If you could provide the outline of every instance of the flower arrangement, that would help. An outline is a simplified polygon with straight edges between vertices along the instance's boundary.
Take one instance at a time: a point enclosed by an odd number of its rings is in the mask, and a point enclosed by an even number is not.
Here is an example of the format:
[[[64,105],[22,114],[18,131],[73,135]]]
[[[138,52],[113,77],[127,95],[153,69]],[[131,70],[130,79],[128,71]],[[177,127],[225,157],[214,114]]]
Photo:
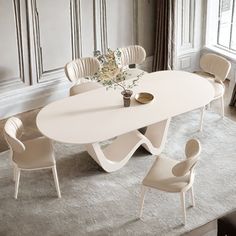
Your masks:
[[[135,79],[128,81],[126,79],[128,75],[129,75],[127,71],[122,68],[121,61],[121,51],[118,49],[114,50],[108,49],[106,54],[102,55],[100,51],[96,51],[96,54],[97,58],[101,64],[101,67],[99,71],[94,75],[92,79],[95,80],[103,85],[107,87],[107,89],[112,88],[117,89],[115,88],[119,87],[123,89],[123,93],[125,93],[135,86],[137,86],[138,81],[144,73],[139,74]]]

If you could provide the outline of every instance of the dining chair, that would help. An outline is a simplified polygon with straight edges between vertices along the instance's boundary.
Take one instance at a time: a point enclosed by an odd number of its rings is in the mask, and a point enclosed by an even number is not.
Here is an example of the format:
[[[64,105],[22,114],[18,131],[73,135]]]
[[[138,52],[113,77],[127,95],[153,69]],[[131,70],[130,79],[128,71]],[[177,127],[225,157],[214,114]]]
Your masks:
[[[224,82],[228,75],[230,71],[231,67],[231,63],[223,57],[220,56],[215,54],[209,53],[208,54],[204,54],[200,59],[200,68],[203,70],[195,73],[199,75],[204,78],[208,79],[209,82],[213,85],[215,93],[214,95],[214,99],[212,101],[214,100],[221,99],[221,114],[223,118],[224,116],[224,99],[225,87],[223,82]],[[202,110],[201,114],[200,127],[200,131],[202,131],[203,127],[203,122],[205,107],[203,107]]]
[[[102,85],[97,82],[93,81],[90,81],[84,77],[92,76],[98,71],[100,67],[100,63],[99,62],[96,58],[92,57],[85,57],[87,58],[82,58],[76,59],[66,64],[65,69],[65,73],[67,77],[73,84],[71,88],[70,89],[70,96],[85,92],[102,87]]]
[[[4,129],[4,135],[7,142],[10,148],[11,152],[11,158],[13,165],[14,170],[13,175],[13,179],[15,182],[15,192],[14,196],[17,200],[19,186],[20,174],[22,170],[27,171],[37,170],[44,169],[52,169],[54,180],[56,187],[58,197],[61,198],[61,194],[59,186],[56,165],[53,148],[51,141],[45,137],[42,137],[23,142],[20,139],[23,133],[24,128],[21,120],[15,117],[7,119]]]
[[[176,193],[180,193],[180,196],[184,221],[184,225],[186,222],[185,194],[189,189],[191,194],[192,206],[195,206],[195,203],[193,190],[194,176],[195,176],[194,169],[197,163],[201,151],[201,147],[200,142],[196,139],[190,139],[186,144],[185,149],[185,153],[186,159],[181,161],[176,160],[161,156],[156,158],[156,160],[142,182],[141,195],[140,219],[142,216],[145,194],[148,188],[154,188],[165,192]]]
[[[132,46],[124,47],[119,49],[121,53],[121,65],[122,67],[127,73],[126,79],[128,79],[136,77],[142,73],[148,73],[143,70],[136,68],[136,64],[137,65],[138,65],[144,62],[146,58],[146,53],[144,48],[138,45],[130,45]],[[129,68],[130,65],[134,65],[135,67],[135,68]]]

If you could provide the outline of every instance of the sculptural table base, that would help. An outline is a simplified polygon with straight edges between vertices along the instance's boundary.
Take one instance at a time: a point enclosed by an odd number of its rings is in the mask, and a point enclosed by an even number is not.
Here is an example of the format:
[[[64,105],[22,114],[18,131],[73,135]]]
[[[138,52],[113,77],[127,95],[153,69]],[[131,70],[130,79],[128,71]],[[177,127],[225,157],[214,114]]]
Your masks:
[[[113,142],[104,148],[101,147],[100,143],[94,143],[85,145],[86,149],[90,155],[105,171],[110,172],[116,171],[124,166],[132,156],[139,146],[143,146],[146,150],[155,155],[159,155],[162,151],[166,142],[167,134],[170,122],[170,119],[168,119],[163,121],[156,123],[147,127],[147,129],[144,135],[137,130],[133,131],[117,137]]]
[[[119,91],[110,90],[108,91],[103,87],[57,101],[50,104],[43,108],[37,116],[37,125],[42,134],[51,139],[62,142],[85,145],[88,152],[91,156],[105,171],[110,172],[118,170],[125,165],[140,145],[144,146],[150,153],[157,155],[161,153],[164,147],[165,142],[170,120],[169,118],[203,107],[213,99],[215,94],[212,84],[207,80],[195,74],[182,71],[161,71],[153,73],[145,74],[139,81],[139,86],[132,88],[135,94],[145,91],[154,95],[154,99],[151,103],[144,105],[140,105],[133,100],[129,108],[123,108]],[[105,147],[100,145],[101,142],[116,137],[111,144]],[[153,124],[148,126],[146,133],[144,135],[136,130],[149,124]]]

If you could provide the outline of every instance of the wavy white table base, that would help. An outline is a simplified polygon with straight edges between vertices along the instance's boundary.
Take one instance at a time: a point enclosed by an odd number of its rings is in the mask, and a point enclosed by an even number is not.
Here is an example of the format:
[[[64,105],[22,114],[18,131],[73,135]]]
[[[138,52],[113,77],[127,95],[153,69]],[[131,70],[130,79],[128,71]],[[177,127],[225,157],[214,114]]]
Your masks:
[[[61,142],[86,145],[88,152],[101,167],[108,172],[111,172],[119,169],[126,164],[138,147],[142,145],[151,153],[157,155],[163,150],[169,125],[169,118],[173,117],[204,106],[210,102],[214,97],[214,89],[211,83],[198,75],[182,71],[161,71],[147,74],[140,79],[139,86],[133,88],[134,93],[144,92],[143,91],[152,93],[155,98],[151,103],[144,105],[140,105],[132,99],[130,108],[123,108],[122,103],[122,98],[119,91],[110,90],[108,91],[103,87],[84,93],[57,101],[47,106],[40,111],[37,117],[37,125],[40,131],[46,136],[51,139]],[[117,137],[112,144],[104,148],[100,147],[100,142],[107,140],[114,137]],[[151,123],[144,136],[136,130],[141,127],[146,126]],[[102,121],[98,126],[98,121]]]
[[[159,155],[162,151],[166,142],[167,134],[170,122],[170,118],[166,120],[162,121],[149,126],[147,128],[145,135],[142,134],[137,130],[127,133],[118,137],[109,145],[104,148],[102,148],[99,142],[94,143],[85,145],[86,148],[91,157],[107,172],[112,172],[117,170],[123,167],[128,161],[132,156],[139,146],[143,146],[146,150],[155,155]]]

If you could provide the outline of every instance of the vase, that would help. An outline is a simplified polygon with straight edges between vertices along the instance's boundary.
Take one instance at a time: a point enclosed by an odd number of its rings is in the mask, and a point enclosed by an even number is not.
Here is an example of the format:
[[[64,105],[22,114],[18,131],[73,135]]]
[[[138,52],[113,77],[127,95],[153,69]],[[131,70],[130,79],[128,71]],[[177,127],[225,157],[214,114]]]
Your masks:
[[[129,107],[130,105],[131,97],[133,93],[133,91],[129,90],[125,90],[120,93],[123,95],[124,107]]]

